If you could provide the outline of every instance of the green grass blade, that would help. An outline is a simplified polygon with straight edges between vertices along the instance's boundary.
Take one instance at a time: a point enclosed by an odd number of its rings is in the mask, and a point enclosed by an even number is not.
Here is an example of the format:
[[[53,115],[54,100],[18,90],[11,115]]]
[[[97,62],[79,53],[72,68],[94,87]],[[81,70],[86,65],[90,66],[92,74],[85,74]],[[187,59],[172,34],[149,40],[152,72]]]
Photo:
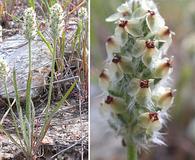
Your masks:
[[[79,21],[77,25],[77,29],[74,36],[75,37],[73,43],[73,50],[75,50],[76,45],[78,41],[80,41],[82,29],[82,21]]]
[[[71,93],[75,87],[78,81],[77,79],[71,86],[69,89],[62,98],[57,104],[54,108],[50,114],[51,119],[52,118],[56,112],[60,109],[64,102]]]
[[[50,0],[51,4],[52,7],[56,2],[57,4],[57,0]]]
[[[5,81],[4,86],[4,88],[8,103],[9,107],[8,109],[1,120],[0,124],[3,124],[4,119],[7,115],[9,112],[9,111],[11,112],[11,116],[13,121],[13,125],[15,129],[17,138],[19,139],[20,143],[21,146],[23,147],[22,139],[21,138],[18,125],[17,124],[17,118],[15,114],[16,113],[14,113],[12,108],[15,103],[16,100],[13,101],[11,105],[11,103],[9,97],[8,91],[7,89],[7,85]]]
[[[28,5],[34,9],[35,9],[35,0],[28,0]]]
[[[25,120],[24,120],[21,106],[20,101],[20,96],[18,90],[16,76],[16,71],[14,66],[13,73],[13,82],[15,94],[16,99],[16,103],[17,111],[19,118],[19,122],[20,124],[23,137],[23,139],[26,139],[27,135],[26,133],[26,129]],[[27,146],[26,142],[25,145]]]
[[[63,31],[62,36],[60,43],[60,48],[61,56],[62,60],[64,58],[65,50],[65,43],[66,37],[66,33],[67,32]]]
[[[30,123],[31,121],[31,89],[32,75],[30,72],[28,75],[27,85],[26,94],[26,114],[27,118],[29,121]]]
[[[46,40],[45,36],[39,31],[37,33],[40,37],[41,39],[46,45],[50,51],[50,53],[53,53],[53,49],[54,50],[50,43]]]
[[[32,109],[32,118],[31,129],[32,133],[31,131],[31,138],[32,136],[31,141],[32,139],[31,144],[34,144],[33,140],[35,139],[33,138],[34,134],[35,122],[35,109],[34,104],[31,99]]]
[[[38,147],[45,136],[49,127],[49,125],[52,119],[55,114],[61,107],[64,102],[73,90],[75,87],[78,81],[77,79],[71,86],[67,92],[65,94],[62,99],[58,102],[56,106],[51,112],[48,117],[45,117],[45,121],[43,127],[42,126],[41,131],[38,139],[36,148],[38,148]]]
[[[41,0],[41,3],[44,4],[44,5],[47,9],[48,12],[51,13],[50,10],[50,6],[48,2],[48,0]]]

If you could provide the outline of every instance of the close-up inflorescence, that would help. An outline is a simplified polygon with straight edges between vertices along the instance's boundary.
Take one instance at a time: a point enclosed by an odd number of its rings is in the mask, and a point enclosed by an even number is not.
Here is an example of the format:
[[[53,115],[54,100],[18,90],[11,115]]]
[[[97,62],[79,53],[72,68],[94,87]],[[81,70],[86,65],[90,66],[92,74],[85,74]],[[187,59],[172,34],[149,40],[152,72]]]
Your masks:
[[[100,86],[104,92],[105,98],[101,104],[101,108],[108,111],[110,114],[108,121],[110,125],[123,139],[123,143],[127,146],[135,146],[136,150],[147,149],[155,144],[164,145],[163,137],[163,133],[160,132],[163,126],[166,126],[166,122],[169,118],[168,110],[173,104],[175,90],[171,88],[171,80],[170,75],[173,70],[173,57],[168,57],[167,51],[171,44],[173,32],[166,26],[164,20],[159,13],[158,9],[152,0],[129,0],[117,8],[117,12],[106,19],[107,22],[114,22],[116,26],[114,34],[107,39],[106,44],[107,57],[106,66],[101,73],[99,77]]]

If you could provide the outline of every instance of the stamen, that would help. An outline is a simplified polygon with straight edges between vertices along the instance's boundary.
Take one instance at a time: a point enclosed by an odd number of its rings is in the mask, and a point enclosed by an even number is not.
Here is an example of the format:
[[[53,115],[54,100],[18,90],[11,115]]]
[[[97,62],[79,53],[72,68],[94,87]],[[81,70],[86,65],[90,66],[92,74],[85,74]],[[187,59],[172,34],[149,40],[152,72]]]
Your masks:
[[[107,96],[107,99],[105,101],[106,104],[111,104],[113,101],[113,97],[109,96]]]
[[[112,60],[112,62],[116,64],[120,62],[121,60],[121,56],[117,55],[116,54]]]
[[[140,83],[140,88],[149,88],[149,80],[141,80]]]
[[[127,25],[128,21],[120,21],[119,26],[119,27],[123,28]]]
[[[149,115],[149,119],[153,122],[158,121],[159,120],[158,115],[158,113],[154,112],[150,112]]]
[[[100,78],[105,79],[109,79],[106,73],[105,74],[106,71],[107,70],[103,69],[99,76]]]
[[[154,41],[151,41],[149,40],[145,42],[147,48],[152,49],[150,48],[155,48],[155,46]]]

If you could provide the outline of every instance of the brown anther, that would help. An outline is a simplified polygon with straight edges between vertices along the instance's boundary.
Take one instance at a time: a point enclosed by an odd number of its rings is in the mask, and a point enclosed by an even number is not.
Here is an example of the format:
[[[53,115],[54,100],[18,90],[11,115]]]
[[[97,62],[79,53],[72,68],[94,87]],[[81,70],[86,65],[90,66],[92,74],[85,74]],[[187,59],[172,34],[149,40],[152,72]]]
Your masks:
[[[167,67],[172,68],[173,66],[173,61],[169,59],[168,59],[166,63],[165,64]]]
[[[171,31],[168,27],[164,32],[163,34],[166,35],[170,35],[171,33]]]
[[[169,97],[173,97],[173,92],[171,91],[167,93],[166,96]]]
[[[106,104],[111,104],[113,101],[113,97],[109,96],[107,96],[107,99],[105,101]]]
[[[150,10],[148,10],[148,13],[152,16],[156,15],[155,14],[155,12]]]
[[[110,36],[107,40],[108,43],[113,43],[113,38],[111,37]]]
[[[128,21],[120,21],[119,26],[119,27],[123,28],[127,25]]]
[[[116,64],[120,62],[121,60],[121,56],[117,55],[116,54],[112,60],[112,62]]]
[[[158,113],[154,112],[150,112],[149,115],[149,119],[153,122],[158,121],[159,120],[158,115]]]
[[[149,80],[140,80],[140,88],[149,88]]]
[[[100,78],[105,79],[109,79],[107,74],[104,72],[107,70],[103,69],[99,76]]]
[[[148,49],[155,48],[155,46],[154,41],[151,41],[149,40],[145,42],[145,44]]]

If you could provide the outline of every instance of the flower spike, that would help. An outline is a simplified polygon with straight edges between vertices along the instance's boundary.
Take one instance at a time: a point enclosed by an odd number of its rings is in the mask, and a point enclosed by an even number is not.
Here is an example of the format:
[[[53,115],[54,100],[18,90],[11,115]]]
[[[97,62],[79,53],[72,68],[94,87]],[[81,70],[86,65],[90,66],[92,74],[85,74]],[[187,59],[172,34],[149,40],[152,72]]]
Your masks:
[[[169,116],[167,112],[172,105],[174,100],[174,94],[175,90],[170,88],[170,84],[166,85],[169,81],[170,75],[173,71],[173,57],[170,58],[166,56],[166,52],[171,44],[173,32],[165,25],[165,21],[161,16],[153,0],[130,0],[118,6],[116,13],[107,18],[106,21],[115,22],[116,27],[114,34],[109,37],[106,42],[106,48],[108,56],[108,62],[105,69],[101,73],[99,77],[100,85],[106,95],[101,105],[104,107],[109,114],[109,124],[122,138],[127,147],[133,145],[137,149],[147,149],[153,144],[166,145],[163,141],[161,130]]]

